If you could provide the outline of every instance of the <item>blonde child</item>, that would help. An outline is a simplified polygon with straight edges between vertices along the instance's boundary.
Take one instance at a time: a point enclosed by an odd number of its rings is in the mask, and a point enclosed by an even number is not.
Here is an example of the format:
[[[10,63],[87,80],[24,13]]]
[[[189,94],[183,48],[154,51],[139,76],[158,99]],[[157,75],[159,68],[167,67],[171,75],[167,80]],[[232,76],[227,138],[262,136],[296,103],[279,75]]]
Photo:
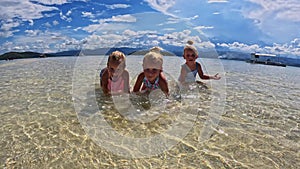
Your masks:
[[[158,47],[154,47],[144,56],[143,63],[143,70],[144,71],[139,74],[133,89],[133,92],[149,92],[156,89],[160,89],[168,96],[169,92],[167,80],[162,72],[163,70],[162,66],[163,64],[163,60],[162,55],[160,52],[160,48]]]
[[[201,79],[211,79],[218,80],[222,77],[218,76],[218,73],[213,76],[205,75],[202,70],[201,64],[195,61],[198,57],[198,52],[195,46],[193,46],[193,41],[188,41],[188,43],[184,48],[183,58],[184,58],[186,62],[181,67],[181,72],[179,77],[179,81],[181,84],[185,84],[191,82],[195,82],[196,80],[196,75],[198,74]],[[197,83],[201,83],[203,82],[197,81]]]
[[[104,93],[105,94],[109,95],[110,94],[125,93],[129,93],[130,92],[129,79],[129,74],[127,70],[125,69],[126,67],[126,62],[125,64],[126,59],[125,54],[119,51],[114,51],[109,55],[107,63],[107,67],[101,70],[100,75],[100,81],[101,87]]]

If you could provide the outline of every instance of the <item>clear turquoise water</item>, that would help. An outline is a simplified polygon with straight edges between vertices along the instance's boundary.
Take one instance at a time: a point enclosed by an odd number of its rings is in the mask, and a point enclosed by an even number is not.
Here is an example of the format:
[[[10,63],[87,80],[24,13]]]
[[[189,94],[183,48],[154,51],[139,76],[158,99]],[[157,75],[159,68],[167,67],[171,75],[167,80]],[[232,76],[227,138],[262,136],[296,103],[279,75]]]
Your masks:
[[[180,70],[181,58],[165,58],[164,63],[165,72],[170,81],[171,95],[168,101],[159,95],[152,95],[150,100],[131,95],[123,98],[111,98],[103,97],[99,85],[99,79],[97,75],[101,67],[105,66],[106,58],[102,57],[85,57],[80,63],[76,57],[58,58],[29,59],[0,62],[0,94],[1,98],[0,107],[1,126],[0,131],[0,144],[1,148],[0,159],[1,168],[299,168],[300,112],[300,69],[295,67],[281,67],[262,65],[255,65],[243,62],[223,60],[221,62],[224,69],[221,73],[223,81],[207,81],[208,89],[204,89],[199,86],[192,86],[192,90],[177,92],[176,81]],[[133,86],[135,76],[141,71],[141,57],[135,56],[129,56],[127,60],[127,67],[131,76],[130,82]],[[156,150],[152,142],[145,143],[139,142],[126,143],[125,137],[135,141],[141,138],[146,139],[159,135],[168,147],[161,147]],[[129,116],[126,112],[126,100],[131,102],[135,107],[141,110],[141,116]],[[214,74],[214,67],[220,71],[217,67],[215,59],[202,59],[204,68]],[[199,140],[209,119],[216,119],[216,125],[211,126],[209,137]],[[218,84],[225,88],[226,99],[222,100]],[[221,100],[219,109],[212,108],[219,98]],[[147,117],[146,121],[135,121],[135,117],[140,118]],[[176,132],[167,133],[177,123]],[[111,131],[120,135],[117,139],[110,140],[114,136]],[[212,110],[219,110],[218,114],[214,114]],[[183,121],[181,114],[187,115]],[[140,155],[136,150],[143,150]],[[157,146],[162,144],[158,141]]]

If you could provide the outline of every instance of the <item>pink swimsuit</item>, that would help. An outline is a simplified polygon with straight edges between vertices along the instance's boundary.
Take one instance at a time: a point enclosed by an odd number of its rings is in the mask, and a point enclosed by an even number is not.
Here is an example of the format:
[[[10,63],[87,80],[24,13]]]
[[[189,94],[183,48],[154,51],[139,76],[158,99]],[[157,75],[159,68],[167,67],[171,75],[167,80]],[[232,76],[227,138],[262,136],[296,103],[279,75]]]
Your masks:
[[[123,78],[121,77],[120,77],[115,81],[110,80],[112,79],[108,79],[108,86],[107,86],[110,91],[114,93],[123,92],[124,90],[125,82]]]

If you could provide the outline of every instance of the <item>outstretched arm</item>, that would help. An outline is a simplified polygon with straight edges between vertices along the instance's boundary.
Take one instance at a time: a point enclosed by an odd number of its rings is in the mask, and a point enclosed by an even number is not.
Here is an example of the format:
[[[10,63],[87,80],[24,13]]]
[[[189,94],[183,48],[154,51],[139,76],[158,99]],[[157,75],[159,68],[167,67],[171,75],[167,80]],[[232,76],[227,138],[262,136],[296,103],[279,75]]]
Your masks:
[[[213,76],[210,76],[210,79],[219,80],[221,78],[218,73]]]
[[[218,73],[213,76],[205,75],[202,70],[202,68],[200,64],[200,63],[197,62],[196,64],[198,65],[198,74],[201,79],[211,79],[218,80],[222,77],[218,76]]]
[[[133,92],[139,92],[143,82],[143,80],[145,76],[143,72],[141,73],[140,73],[135,83],[133,90]]]
[[[198,69],[198,74],[201,79],[210,79],[210,77],[209,76],[204,74],[202,70],[201,64],[197,62],[196,62]]]

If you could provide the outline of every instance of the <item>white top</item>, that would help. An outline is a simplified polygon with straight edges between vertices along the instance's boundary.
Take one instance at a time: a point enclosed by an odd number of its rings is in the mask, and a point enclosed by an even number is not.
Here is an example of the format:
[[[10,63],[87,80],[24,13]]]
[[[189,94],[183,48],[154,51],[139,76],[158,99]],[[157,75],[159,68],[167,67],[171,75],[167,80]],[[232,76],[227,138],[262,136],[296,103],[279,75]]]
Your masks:
[[[185,78],[185,82],[195,82],[197,73],[198,73],[198,64],[196,64],[196,69],[194,70],[190,70],[190,68],[186,65],[188,64],[183,64],[181,67],[186,70],[187,74]]]

